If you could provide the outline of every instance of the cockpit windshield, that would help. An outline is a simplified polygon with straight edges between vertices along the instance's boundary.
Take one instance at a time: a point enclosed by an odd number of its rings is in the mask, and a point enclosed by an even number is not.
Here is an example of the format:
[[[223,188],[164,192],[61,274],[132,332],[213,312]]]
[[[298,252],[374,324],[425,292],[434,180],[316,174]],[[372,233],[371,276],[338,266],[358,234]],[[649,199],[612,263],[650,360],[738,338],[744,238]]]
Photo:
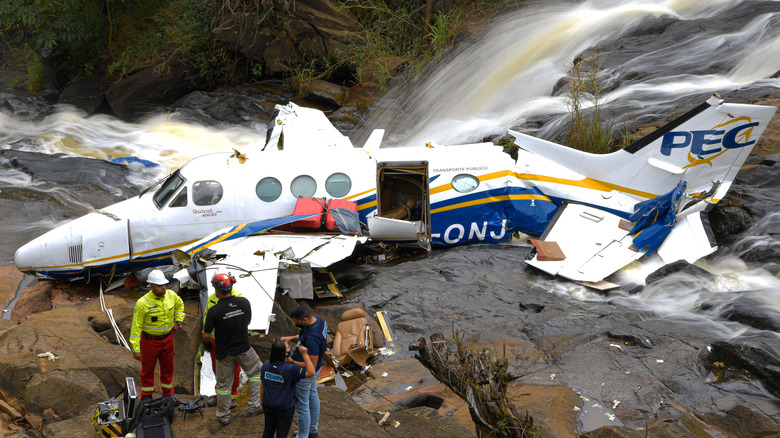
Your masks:
[[[181,187],[185,180],[181,177],[179,169],[177,170],[166,179],[161,186],[155,193],[153,198],[154,202],[158,209],[161,209],[175,192]]]

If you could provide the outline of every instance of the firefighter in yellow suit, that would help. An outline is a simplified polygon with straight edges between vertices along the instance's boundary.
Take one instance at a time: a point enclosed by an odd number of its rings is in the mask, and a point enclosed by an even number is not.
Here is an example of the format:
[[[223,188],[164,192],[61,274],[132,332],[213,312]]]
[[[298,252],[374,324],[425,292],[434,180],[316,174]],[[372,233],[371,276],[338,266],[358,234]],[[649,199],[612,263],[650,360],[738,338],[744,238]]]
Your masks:
[[[174,353],[174,342],[173,333],[179,329],[185,317],[183,300],[174,292],[165,288],[168,282],[161,270],[152,270],[147,279],[151,290],[136,302],[131,329],[130,340],[134,358],[141,361],[141,399],[152,396],[154,389],[154,373],[157,362],[160,362],[160,380],[163,396],[173,394]]]

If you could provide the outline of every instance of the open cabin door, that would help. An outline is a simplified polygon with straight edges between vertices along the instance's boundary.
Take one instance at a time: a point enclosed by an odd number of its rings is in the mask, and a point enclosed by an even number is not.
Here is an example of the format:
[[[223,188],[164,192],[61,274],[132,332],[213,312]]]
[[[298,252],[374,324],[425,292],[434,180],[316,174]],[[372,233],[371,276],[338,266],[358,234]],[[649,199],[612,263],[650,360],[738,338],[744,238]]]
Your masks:
[[[430,249],[430,210],[428,168],[428,162],[385,162],[377,164],[377,209],[376,214],[368,217],[369,234],[373,240],[382,240],[403,243],[416,243],[426,249]]]

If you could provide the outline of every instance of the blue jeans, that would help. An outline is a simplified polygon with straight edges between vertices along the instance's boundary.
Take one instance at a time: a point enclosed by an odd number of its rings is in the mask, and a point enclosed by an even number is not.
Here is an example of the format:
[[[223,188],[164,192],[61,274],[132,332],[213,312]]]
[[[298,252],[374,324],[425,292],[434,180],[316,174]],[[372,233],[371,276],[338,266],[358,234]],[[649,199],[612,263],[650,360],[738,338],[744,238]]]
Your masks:
[[[301,379],[298,383],[296,388],[298,399],[295,407],[298,418],[298,430],[296,438],[306,438],[311,433],[318,433],[318,424],[320,409],[320,403],[317,390],[317,372],[313,377]]]

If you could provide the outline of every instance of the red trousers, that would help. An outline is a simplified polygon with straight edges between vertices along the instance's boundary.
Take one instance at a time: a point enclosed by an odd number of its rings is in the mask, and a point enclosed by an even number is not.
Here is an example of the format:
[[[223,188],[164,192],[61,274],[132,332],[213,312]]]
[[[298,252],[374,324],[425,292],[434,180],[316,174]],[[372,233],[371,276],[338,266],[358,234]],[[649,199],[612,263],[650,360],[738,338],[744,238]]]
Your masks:
[[[231,396],[234,400],[238,395],[238,388],[240,384],[240,366],[237,362],[235,365],[233,382],[232,385]],[[216,377],[216,347],[215,340],[212,336],[211,341],[211,350],[210,352],[212,369]]]
[[[141,399],[150,396],[154,393],[154,374],[156,365],[159,360],[160,366],[160,381],[163,396],[169,395],[173,393],[174,354],[174,337],[172,333],[162,340],[156,340],[148,339],[142,336],[140,341],[141,361]]]

